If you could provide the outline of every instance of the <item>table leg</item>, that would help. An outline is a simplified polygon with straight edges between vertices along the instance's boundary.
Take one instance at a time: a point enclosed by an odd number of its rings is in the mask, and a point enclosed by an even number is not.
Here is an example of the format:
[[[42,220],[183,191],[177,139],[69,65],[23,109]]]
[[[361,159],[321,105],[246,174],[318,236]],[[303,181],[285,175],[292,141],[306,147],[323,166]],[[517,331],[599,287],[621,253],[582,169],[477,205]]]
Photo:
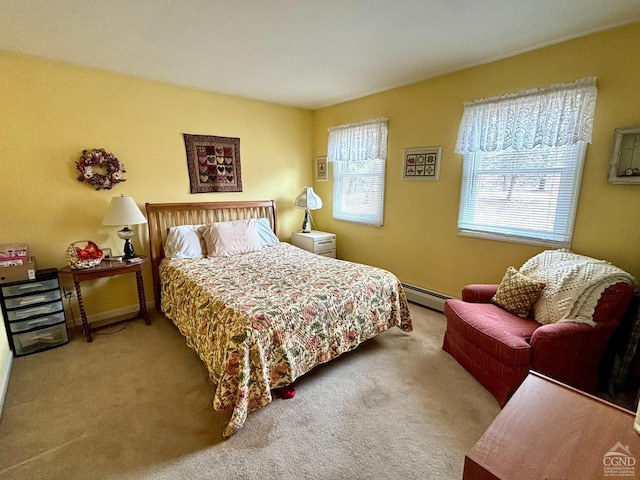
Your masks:
[[[143,280],[142,271],[138,270],[136,273],[136,278],[137,288],[140,310],[138,315],[144,319],[146,325],[150,325],[150,321],[147,310],[146,305],[146,300],[145,296]]]
[[[74,284],[79,308],[82,322],[82,329],[85,336],[88,342],[92,342],[92,338],[89,324],[87,320],[86,313],[83,301],[80,284],[79,282],[74,281]]]

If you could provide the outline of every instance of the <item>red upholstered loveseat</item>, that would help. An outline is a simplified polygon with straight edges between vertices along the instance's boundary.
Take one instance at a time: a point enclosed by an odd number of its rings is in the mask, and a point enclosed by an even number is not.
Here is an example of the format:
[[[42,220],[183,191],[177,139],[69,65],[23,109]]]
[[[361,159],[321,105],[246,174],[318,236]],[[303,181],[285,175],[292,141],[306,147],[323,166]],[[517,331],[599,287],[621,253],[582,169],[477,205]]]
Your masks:
[[[505,404],[527,376],[527,372],[532,369],[582,390],[593,393],[597,390],[599,378],[599,362],[634,293],[634,288],[626,283],[618,283],[607,288],[599,299],[593,316],[596,326],[573,322],[564,322],[542,325],[531,318],[522,319],[489,302],[500,286],[491,284],[475,284],[464,287],[461,299],[446,300],[444,312],[447,320],[443,349],[449,353],[495,396],[501,406]]]

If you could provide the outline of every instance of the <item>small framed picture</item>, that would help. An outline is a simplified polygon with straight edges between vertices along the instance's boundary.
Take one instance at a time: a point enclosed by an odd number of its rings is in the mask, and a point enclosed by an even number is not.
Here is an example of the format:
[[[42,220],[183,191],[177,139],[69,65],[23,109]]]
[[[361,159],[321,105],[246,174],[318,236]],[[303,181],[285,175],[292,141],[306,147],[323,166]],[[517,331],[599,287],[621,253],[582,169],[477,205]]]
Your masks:
[[[112,256],[112,252],[111,248],[102,248],[103,254],[103,258],[106,259],[110,259]]]
[[[424,147],[408,148],[404,150],[403,169],[403,180],[424,181],[438,181],[439,177],[441,158],[442,146]]]
[[[614,137],[611,155],[608,182],[612,184],[640,184],[640,126],[620,127],[614,130]]]
[[[327,162],[326,157],[317,157],[315,160],[315,177],[316,181],[328,181],[328,173]]]

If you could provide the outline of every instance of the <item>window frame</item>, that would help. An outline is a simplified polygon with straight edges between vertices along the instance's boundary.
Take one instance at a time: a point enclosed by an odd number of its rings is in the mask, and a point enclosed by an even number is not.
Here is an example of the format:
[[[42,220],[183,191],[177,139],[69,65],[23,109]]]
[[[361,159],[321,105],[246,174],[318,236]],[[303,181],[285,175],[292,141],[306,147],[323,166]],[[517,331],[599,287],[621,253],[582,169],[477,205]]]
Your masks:
[[[327,161],[334,163],[333,170],[333,198],[332,215],[335,220],[345,221],[372,226],[382,226],[384,217],[384,200],[388,129],[388,119],[383,117],[352,124],[348,124],[329,128],[328,150]],[[374,212],[360,212],[348,206],[363,205],[356,202],[357,194],[349,194],[345,192],[345,182],[352,178],[357,185],[359,179],[365,179],[364,185],[372,183],[374,188],[373,197],[367,191],[366,200],[372,199],[374,203]],[[347,195],[352,195],[351,200]]]
[[[458,233],[462,235],[557,247],[568,247],[571,243],[576,216],[587,144],[591,143],[597,96],[596,77],[585,77],[569,83],[556,84],[463,103],[464,108],[454,152],[464,155],[458,219]],[[503,175],[511,175],[510,184]]]

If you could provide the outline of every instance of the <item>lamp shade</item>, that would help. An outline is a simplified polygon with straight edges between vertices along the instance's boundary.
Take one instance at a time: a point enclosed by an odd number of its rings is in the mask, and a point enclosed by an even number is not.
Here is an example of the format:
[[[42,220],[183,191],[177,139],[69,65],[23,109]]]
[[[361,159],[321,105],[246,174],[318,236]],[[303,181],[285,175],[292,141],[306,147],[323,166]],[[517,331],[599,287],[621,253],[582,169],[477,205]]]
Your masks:
[[[119,197],[113,197],[111,202],[102,222],[103,225],[127,225],[142,224],[148,222],[131,196],[121,196]]]
[[[320,197],[314,192],[312,187],[305,187],[302,193],[296,197],[294,203],[297,208],[302,208],[312,210],[316,210],[322,208],[322,201]]]

